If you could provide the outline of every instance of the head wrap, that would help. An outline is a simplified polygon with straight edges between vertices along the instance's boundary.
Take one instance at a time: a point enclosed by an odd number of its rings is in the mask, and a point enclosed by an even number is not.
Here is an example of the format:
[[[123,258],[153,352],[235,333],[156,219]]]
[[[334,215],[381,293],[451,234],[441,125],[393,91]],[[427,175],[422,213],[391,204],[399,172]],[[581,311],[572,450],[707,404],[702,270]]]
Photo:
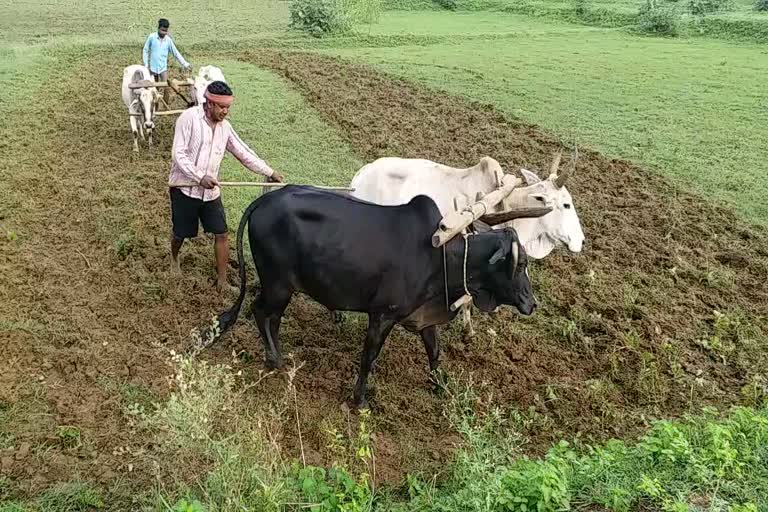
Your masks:
[[[232,95],[222,95],[214,94],[208,91],[206,91],[204,95],[207,100],[211,102],[219,105],[224,107],[228,107],[232,105],[234,99]]]

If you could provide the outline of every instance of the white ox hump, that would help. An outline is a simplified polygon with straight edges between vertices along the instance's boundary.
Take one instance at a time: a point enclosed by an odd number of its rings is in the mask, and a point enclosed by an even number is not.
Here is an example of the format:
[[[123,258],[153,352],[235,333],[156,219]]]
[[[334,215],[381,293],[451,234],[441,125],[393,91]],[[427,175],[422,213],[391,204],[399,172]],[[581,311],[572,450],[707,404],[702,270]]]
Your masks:
[[[350,186],[355,189],[351,196],[367,201],[383,205],[392,205],[405,204],[417,195],[426,195],[433,199],[443,215],[454,210],[454,197],[462,197],[467,201],[474,201],[478,192],[487,193],[495,189],[503,176],[503,171],[497,161],[489,157],[483,157],[477,165],[467,168],[455,168],[424,159],[412,159],[393,157],[384,157],[362,167],[352,179]]]
[[[221,69],[212,65],[209,65],[200,67],[197,75],[194,79],[194,86],[197,103],[199,106],[205,102],[204,94],[209,84],[214,81],[221,81],[226,82],[224,75]]]

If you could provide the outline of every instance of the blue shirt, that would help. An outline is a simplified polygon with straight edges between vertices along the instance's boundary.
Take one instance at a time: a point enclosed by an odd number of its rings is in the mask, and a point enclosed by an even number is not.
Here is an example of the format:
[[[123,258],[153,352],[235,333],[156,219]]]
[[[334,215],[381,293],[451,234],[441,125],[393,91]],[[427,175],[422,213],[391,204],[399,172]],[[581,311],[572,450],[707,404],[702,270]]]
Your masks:
[[[143,49],[143,58],[144,66],[149,68],[150,72],[155,74],[159,74],[167,70],[167,64],[169,49],[173,54],[174,58],[185,68],[189,67],[189,64],[178,51],[169,34],[161,39],[156,31],[148,36]]]

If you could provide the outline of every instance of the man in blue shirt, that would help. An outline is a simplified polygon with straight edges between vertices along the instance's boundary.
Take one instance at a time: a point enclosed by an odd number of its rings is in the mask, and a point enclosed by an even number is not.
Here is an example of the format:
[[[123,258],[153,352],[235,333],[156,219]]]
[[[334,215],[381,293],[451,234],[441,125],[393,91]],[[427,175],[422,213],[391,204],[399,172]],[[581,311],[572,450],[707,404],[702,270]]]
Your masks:
[[[143,60],[144,66],[148,68],[156,81],[168,81],[168,54],[170,50],[177,61],[184,69],[189,69],[191,66],[184,58],[177,49],[173,41],[168,33],[169,23],[167,19],[161,18],[158,23],[158,31],[149,35],[145,43],[143,50]],[[169,102],[170,92],[167,86],[164,90],[164,100],[167,105]]]

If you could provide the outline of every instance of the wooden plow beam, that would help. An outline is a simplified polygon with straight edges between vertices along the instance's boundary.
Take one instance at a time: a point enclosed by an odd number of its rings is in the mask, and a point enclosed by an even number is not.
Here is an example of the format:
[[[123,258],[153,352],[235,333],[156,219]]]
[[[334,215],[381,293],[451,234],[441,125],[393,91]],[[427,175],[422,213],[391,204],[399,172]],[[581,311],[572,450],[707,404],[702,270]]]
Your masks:
[[[175,90],[181,86],[191,86],[195,84],[193,79],[178,80],[176,79],[172,79],[168,81],[157,82],[150,80],[145,80],[133,82],[128,85],[129,89],[149,88],[153,87],[160,88],[170,87]]]
[[[250,186],[268,188],[279,188],[292,184],[269,182],[219,182],[219,186],[226,187],[235,187]],[[297,185],[300,186],[309,186],[320,189],[332,191],[342,191],[351,192],[355,190],[354,188],[346,187],[336,187],[312,185]],[[200,186],[198,183],[177,183],[168,183],[169,188],[195,187]]]
[[[177,109],[179,110],[155,111],[154,115],[157,116],[164,116],[175,115],[183,113],[186,110],[182,109]],[[141,113],[129,113],[129,116],[138,117],[142,117],[145,115]]]

